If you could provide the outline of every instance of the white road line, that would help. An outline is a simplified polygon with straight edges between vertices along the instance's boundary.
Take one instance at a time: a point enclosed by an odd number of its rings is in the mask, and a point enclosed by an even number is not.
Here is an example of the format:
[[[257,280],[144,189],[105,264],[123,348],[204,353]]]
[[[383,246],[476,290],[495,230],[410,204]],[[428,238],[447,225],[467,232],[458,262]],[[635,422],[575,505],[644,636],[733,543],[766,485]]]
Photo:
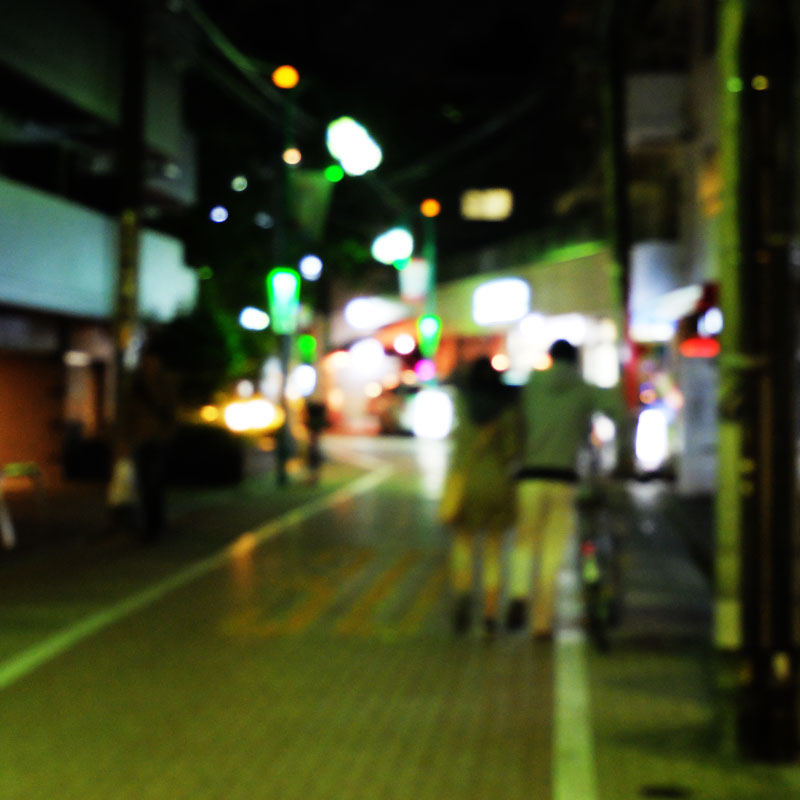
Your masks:
[[[153,603],[169,593],[197,579],[222,566],[234,557],[236,542],[211,556],[192,563],[170,576],[142,590],[115,604],[86,617],[0,663],[0,691],[24,676],[71,648],[84,639]],[[337,490],[294,509],[246,534],[254,544],[260,544],[301,523],[326,509],[347,501],[374,488],[389,477],[393,470],[387,466],[382,466]]]
[[[559,624],[554,647],[554,718],[552,772],[552,800],[597,800],[597,786],[586,653],[586,639],[581,624],[580,581],[577,576],[575,552],[567,559],[567,565],[560,576],[557,600]]]

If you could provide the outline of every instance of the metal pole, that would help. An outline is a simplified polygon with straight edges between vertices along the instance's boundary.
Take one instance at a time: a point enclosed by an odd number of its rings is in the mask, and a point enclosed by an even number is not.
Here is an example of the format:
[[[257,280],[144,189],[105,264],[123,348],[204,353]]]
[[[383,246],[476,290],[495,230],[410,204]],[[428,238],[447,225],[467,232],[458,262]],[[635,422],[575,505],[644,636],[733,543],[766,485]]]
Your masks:
[[[289,250],[289,212],[290,206],[289,191],[288,166],[283,157],[283,151],[292,144],[293,105],[290,91],[283,90],[282,102],[282,150],[275,188],[275,220],[273,246],[274,266],[285,266]],[[278,338],[279,356],[281,375],[280,404],[284,414],[284,419],[277,433],[276,452],[276,478],[278,486],[285,486],[288,482],[287,462],[289,458],[290,436],[289,406],[286,392],[292,341],[291,334],[280,334]]]
[[[622,395],[628,405],[634,407],[638,402],[637,364],[630,334],[630,251],[631,247],[629,177],[629,162],[627,150],[626,55],[626,38],[627,0],[609,0],[606,6],[605,33],[605,76],[603,96],[603,166],[605,189],[605,221],[615,272],[614,286],[620,315],[621,339],[624,346],[622,358]],[[633,474],[635,421],[628,418],[619,433],[619,470],[624,474]]]
[[[436,314],[436,292],[437,270],[437,256],[436,227],[435,218],[429,217],[423,217],[424,248],[424,258],[428,265],[428,279],[425,297],[425,313],[432,314]]]
[[[146,11],[139,2],[127,2],[124,9],[122,60],[122,82],[119,143],[120,185],[118,269],[113,322],[115,357],[115,404],[114,446],[117,450],[123,446],[122,421],[125,417],[128,399],[128,376],[125,361],[125,355],[135,335],[138,324],[138,292],[139,246],[144,167],[144,84]]]
[[[715,643],[720,650],[737,653],[737,699],[736,740],[743,754],[756,759],[790,761],[800,753],[798,583],[798,535],[795,494],[796,472],[796,283],[790,266],[789,247],[793,224],[794,180],[793,134],[794,32],[788,3],[777,0],[726,0],[720,8],[720,67],[723,89],[721,141],[725,191],[721,238],[721,290],[724,319],[720,421],[720,463],[717,525]]]

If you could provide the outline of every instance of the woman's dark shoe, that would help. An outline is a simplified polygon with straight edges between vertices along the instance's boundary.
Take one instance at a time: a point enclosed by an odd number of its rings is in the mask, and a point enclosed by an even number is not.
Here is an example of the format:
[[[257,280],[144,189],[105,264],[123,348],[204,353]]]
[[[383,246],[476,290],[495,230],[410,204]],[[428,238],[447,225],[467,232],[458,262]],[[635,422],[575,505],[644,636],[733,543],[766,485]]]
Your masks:
[[[525,626],[526,614],[526,604],[524,600],[518,599],[513,599],[510,604],[507,611],[506,622],[506,628],[510,631],[516,631],[520,630]]]
[[[471,624],[472,608],[471,596],[463,595],[457,598],[453,618],[453,626],[456,634],[465,634],[469,629]]]

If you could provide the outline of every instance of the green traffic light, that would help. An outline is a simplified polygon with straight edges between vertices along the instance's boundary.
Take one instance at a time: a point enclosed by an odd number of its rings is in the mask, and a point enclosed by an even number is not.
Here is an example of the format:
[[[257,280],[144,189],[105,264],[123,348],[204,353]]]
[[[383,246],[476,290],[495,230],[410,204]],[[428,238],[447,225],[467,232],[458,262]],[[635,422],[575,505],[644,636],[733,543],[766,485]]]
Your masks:
[[[437,315],[431,314],[425,314],[418,318],[417,325],[420,351],[425,358],[432,358],[435,354],[438,348],[441,332],[442,325],[441,320]]]
[[[333,183],[340,182],[344,177],[344,170],[338,165],[330,165],[324,169],[324,176],[329,182]]]
[[[315,337],[310,334],[302,334],[297,339],[297,346],[302,362],[309,364],[313,364],[315,360],[317,344]]]
[[[273,330],[278,334],[290,334],[295,331],[297,323],[297,314],[299,306],[300,282],[300,274],[295,270],[288,267],[276,267],[268,273],[266,284],[269,308]]]

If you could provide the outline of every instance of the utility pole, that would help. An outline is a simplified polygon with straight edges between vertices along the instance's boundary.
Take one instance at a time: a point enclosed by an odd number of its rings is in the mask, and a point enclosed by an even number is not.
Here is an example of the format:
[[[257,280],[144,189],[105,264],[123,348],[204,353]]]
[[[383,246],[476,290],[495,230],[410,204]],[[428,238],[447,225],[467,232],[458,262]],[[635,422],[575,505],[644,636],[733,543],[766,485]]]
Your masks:
[[[627,0],[608,0],[605,10],[604,69],[602,96],[603,116],[603,169],[605,188],[605,221],[613,260],[617,301],[620,311],[621,339],[624,344],[623,377],[623,396],[627,402],[633,403],[638,394],[637,378],[635,373],[636,363],[630,338],[630,311],[629,304],[631,272],[630,257],[631,242],[629,184],[629,162],[627,148],[626,39]],[[623,431],[623,451],[620,456],[625,460],[624,469],[632,469],[632,431]]]
[[[138,294],[139,248],[144,169],[144,102],[146,9],[138,0],[129,0],[120,8],[122,19],[122,73],[119,144],[118,150],[120,185],[119,212],[118,267],[113,323],[114,349],[115,411],[114,444],[117,449],[121,446],[121,422],[125,417],[128,399],[129,377],[125,362],[125,356],[135,335],[138,322]]]
[[[794,219],[794,127],[795,45],[791,3],[787,0],[722,0],[719,21],[719,61],[721,86],[721,145],[724,191],[720,236],[721,294],[725,326],[722,336],[717,522],[714,641],[718,651],[732,657],[733,688],[736,700],[735,739],[745,757],[773,761],[793,761],[800,753],[800,549],[796,497],[796,405],[797,287],[789,252]]]
[[[273,72],[273,82],[282,90],[281,131],[282,152],[276,175],[274,200],[273,259],[273,268],[285,267],[291,250],[290,185],[288,172],[289,168],[284,156],[287,149],[294,144],[294,102],[290,91],[297,85],[299,77],[293,67],[286,65]],[[280,402],[284,414],[284,418],[276,436],[276,477],[278,486],[285,486],[288,482],[288,473],[287,468],[291,446],[290,410],[287,395],[288,374],[289,370],[293,338],[292,333],[285,331],[277,335],[281,375]],[[289,70],[288,82],[281,80],[279,76],[282,70]]]

